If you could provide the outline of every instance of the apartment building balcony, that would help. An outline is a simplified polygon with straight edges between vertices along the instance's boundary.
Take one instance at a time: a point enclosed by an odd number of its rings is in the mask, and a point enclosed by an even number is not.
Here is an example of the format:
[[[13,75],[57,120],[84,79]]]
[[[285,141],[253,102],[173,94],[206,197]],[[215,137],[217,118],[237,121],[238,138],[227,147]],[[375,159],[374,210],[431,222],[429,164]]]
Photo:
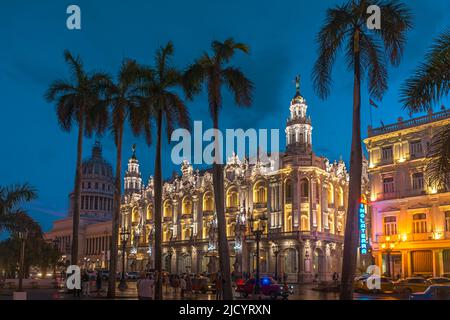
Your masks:
[[[431,112],[424,116],[419,117],[411,119],[405,121],[401,118],[397,119],[400,120],[396,123],[384,126],[377,128],[373,128],[369,127],[368,132],[368,136],[371,137],[383,134],[397,131],[412,127],[414,127],[433,122],[445,119],[450,117],[450,109],[446,109],[439,112],[433,113]]]
[[[385,235],[378,235],[376,238],[378,243],[384,243],[388,242],[393,243],[398,243],[416,241],[427,241],[431,240],[450,239],[450,233],[446,234],[441,234],[437,237],[436,233],[430,232],[424,233],[405,233],[387,236]]]
[[[393,191],[395,192],[391,192],[379,193],[377,195],[377,201],[381,201],[386,200],[395,199],[400,197],[400,193],[397,191]]]
[[[214,210],[203,210],[203,216],[210,216],[214,214]]]
[[[163,217],[163,222],[171,222],[172,221],[172,217],[165,216],[167,217]]]

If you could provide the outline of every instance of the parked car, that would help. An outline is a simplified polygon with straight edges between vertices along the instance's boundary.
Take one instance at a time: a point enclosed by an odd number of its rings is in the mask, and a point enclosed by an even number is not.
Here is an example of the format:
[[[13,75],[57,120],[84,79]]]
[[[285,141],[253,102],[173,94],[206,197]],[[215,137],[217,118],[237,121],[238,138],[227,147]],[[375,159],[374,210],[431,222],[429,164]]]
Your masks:
[[[442,284],[449,284],[450,286],[450,278],[444,277],[433,277],[426,280],[431,284],[429,285]]]
[[[137,281],[139,278],[139,273],[137,272],[130,272],[126,273],[126,279],[128,280]]]
[[[383,277],[379,277],[380,283],[380,288],[373,289],[369,289],[367,285],[368,277],[363,278],[355,282],[355,291],[358,292],[367,292],[380,293],[384,293],[393,292],[394,290],[394,283],[390,278],[382,276]]]
[[[88,273],[89,279],[90,281],[94,281],[96,280],[97,272],[94,270],[87,270],[87,275]]]
[[[412,293],[419,292],[424,292],[430,285],[430,283],[425,279],[421,277],[412,277],[410,278],[402,279],[394,283],[394,292],[399,293],[401,293],[411,295]]]
[[[287,290],[283,290],[282,286],[277,283],[273,278],[268,277],[264,277],[260,279],[260,293],[266,296],[270,296],[273,299],[275,299],[283,294]],[[256,282],[257,281],[253,278],[247,280],[244,284],[238,285],[236,289],[236,292],[240,293],[243,297],[247,297],[248,295],[253,293]]]
[[[410,294],[410,300],[450,300],[450,285],[445,285],[439,284],[437,285],[432,285],[427,288],[424,292]]]
[[[109,277],[109,270],[101,270],[97,271],[99,272],[103,281],[108,281]]]

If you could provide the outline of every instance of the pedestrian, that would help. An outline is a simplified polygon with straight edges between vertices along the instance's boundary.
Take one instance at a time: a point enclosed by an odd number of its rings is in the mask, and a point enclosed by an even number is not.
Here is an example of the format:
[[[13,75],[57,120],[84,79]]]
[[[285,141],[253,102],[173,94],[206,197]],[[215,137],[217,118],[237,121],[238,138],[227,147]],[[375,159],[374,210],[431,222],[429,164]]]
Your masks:
[[[88,296],[90,295],[90,281],[89,276],[87,272],[88,271],[84,271],[82,277],[81,282],[82,280],[82,295],[87,297]]]
[[[187,283],[184,277],[185,276],[181,276],[180,279],[180,285],[181,299],[184,299],[187,286]]]
[[[222,278],[220,273],[217,273],[216,276],[215,280],[216,288],[216,300],[221,300],[222,298],[222,293],[223,289],[222,282]]]
[[[193,286],[192,279],[190,274],[188,274],[186,278],[186,291],[189,295],[190,297],[192,296]]]
[[[100,272],[97,272],[96,278],[96,282],[97,296],[100,296],[101,291],[102,287],[102,278]]]
[[[153,300],[154,294],[154,285],[155,285],[153,277],[149,274],[139,279],[137,283],[138,297],[139,300]]]
[[[167,273],[164,273],[163,278],[162,277],[163,284],[165,288],[165,292],[168,293],[169,287],[169,277]]]
[[[174,275],[172,282],[172,284],[174,292],[174,297],[176,297],[178,292],[178,289],[180,285],[180,280],[178,275]]]

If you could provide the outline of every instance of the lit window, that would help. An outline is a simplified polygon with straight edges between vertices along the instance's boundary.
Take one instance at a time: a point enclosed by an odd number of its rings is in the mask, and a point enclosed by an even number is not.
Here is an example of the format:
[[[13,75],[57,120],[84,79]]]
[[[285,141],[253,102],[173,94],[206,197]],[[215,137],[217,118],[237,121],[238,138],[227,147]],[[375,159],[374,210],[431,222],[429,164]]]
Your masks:
[[[382,160],[385,161],[392,161],[393,157],[393,149],[391,145],[390,147],[386,147],[382,148]]]
[[[394,178],[392,177],[385,177],[383,180],[383,191],[385,194],[394,193],[395,190],[394,185]]]
[[[420,140],[418,141],[412,141],[410,144],[410,154],[412,158],[423,155],[422,154],[422,145]]]
[[[413,233],[427,233],[427,227],[426,214],[422,213],[418,214],[414,214],[413,217]]]
[[[418,173],[414,173],[412,176],[412,181],[413,189],[416,190],[423,190],[424,188],[424,176],[422,172]]]
[[[450,232],[450,211],[446,211],[445,214],[445,215],[446,229],[445,227],[446,232]]]
[[[384,217],[384,235],[388,236],[397,234],[397,224],[396,217],[394,216],[387,216],[389,217]]]

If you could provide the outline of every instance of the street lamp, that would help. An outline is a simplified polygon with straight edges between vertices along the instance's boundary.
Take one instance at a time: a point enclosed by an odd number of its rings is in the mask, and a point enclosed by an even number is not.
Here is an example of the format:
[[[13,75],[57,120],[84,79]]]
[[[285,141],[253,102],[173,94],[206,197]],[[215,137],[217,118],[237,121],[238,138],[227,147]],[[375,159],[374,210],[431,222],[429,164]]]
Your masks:
[[[392,241],[391,243],[391,237],[389,236],[387,236],[385,240],[387,241],[381,244],[381,246],[382,250],[386,252],[386,263],[387,267],[386,272],[387,276],[392,278],[391,273],[391,253],[395,247],[395,245]]]
[[[256,275],[254,293],[259,295],[260,289],[260,245],[261,237],[265,231],[265,223],[268,219],[264,213],[259,215],[256,219],[253,216],[253,211],[248,219],[250,226],[250,232],[254,235],[256,243]],[[258,222],[258,226],[255,230],[254,225],[255,222]]]
[[[118,288],[119,290],[123,291],[127,289],[127,286],[125,276],[125,263],[126,247],[128,240],[130,236],[130,232],[124,227],[123,227],[121,233],[120,231],[120,236],[122,247],[122,272],[120,282]],[[110,275],[113,276],[115,275]]]
[[[27,240],[28,235],[28,231],[26,228],[24,231],[20,231],[18,232],[18,236],[21,242],[20,262],[19,279],[19,286],[18,291],[21,292],[23,291],[23,286],[24,268],[25,248],[26,238]]]
[[[272,246],[272,250],[275,257],[275,280],[279,281],[278,280],[278,256],[280,252],[280,247],[278,243],[274,242]]]

